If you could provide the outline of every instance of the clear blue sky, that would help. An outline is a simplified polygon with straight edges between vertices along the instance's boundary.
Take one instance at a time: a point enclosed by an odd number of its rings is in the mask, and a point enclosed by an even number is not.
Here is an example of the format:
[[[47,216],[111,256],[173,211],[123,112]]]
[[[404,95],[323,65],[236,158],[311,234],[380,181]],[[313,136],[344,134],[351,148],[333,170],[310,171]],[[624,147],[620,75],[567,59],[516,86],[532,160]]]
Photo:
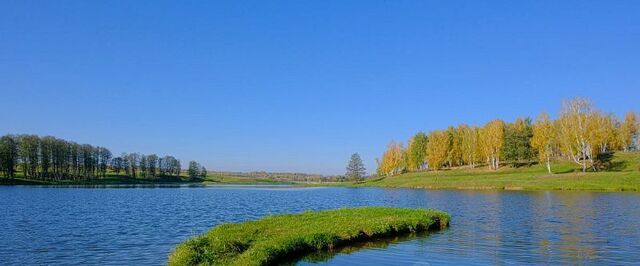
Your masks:
[[[175,155],[183,160],[198,160],[210,169],[239,171],[260,170],[341,174],[352,152],[360,152],[369,171],[375,171],[375,161],[390,140],[406,141],[415,131],[437,129],[458,123],[481,124],[496,117],[511,120],[519,116],[534,116],[543,110],[555,115],[562,99],[578,95],[591,97],[600,109],[618,114],[639,108],[640,98],[640,1],[204,1],[49,1],[5,0],[0,3],[0,133],[29,133],[53,136],[108,147],[116,154],[127,151]]]

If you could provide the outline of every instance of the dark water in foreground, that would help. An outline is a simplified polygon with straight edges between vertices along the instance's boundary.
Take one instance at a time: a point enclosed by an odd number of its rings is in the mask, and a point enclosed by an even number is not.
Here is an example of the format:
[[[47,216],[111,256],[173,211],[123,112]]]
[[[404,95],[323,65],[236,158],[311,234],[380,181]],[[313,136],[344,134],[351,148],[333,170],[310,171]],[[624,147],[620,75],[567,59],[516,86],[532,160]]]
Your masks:
[[[182,187],[129,188],[58,188],[36,187],[0,187],[0,264],[7,265],[59,264],[106,265],[158,265],[166,263],[167,255],[176,244],[195,234],[201,233],[220,223],[259,218],[266,214],[285,213],[350,206],[374,205],[437,208],[453,214],[450,229],[425,236],[410,237],[401,241],[389,240],[345,253],[331,255],[320,254],[299,263],[308,264],[320,258],[320,262],[335,265],[386,265],[487,264],[597,264],[605,265],[640,264],[640,193],[541,192],[462,191],[362,188],[223,187]]]

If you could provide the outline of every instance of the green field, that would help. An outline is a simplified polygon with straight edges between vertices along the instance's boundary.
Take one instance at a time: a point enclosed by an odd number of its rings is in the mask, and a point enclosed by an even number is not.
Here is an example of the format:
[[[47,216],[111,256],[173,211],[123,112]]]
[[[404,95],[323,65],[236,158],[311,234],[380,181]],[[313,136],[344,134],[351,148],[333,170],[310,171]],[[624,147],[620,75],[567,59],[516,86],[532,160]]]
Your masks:
[[[449,224],[450,216],[443,212],[434,210],[375,207],[341,209],[295,214],[268,216],[259,220],[235,224],[223,224],[215,227],[206,234],[193,238],[177,246],[169,257],[169,265],[271,265],[308,252],[333,249],[373,238],[444,228]]]
[[[583,190],[606,191],[640,191],[640,152],[618,152],[613,156],[611,168],[607,171],[581,173],[576,163],[564,161],[552,163],[552,170],[553,174],[549,175],[543,165],[536,165],[528,167],[513,168],[506,166],[498,170],[490,170],[485,168],[432,171],[405,173],[397,176],[374,179],[360,183],[351,183],[352,186],[365,186],[411,188],[444,189],[494,189],[517,190]]]

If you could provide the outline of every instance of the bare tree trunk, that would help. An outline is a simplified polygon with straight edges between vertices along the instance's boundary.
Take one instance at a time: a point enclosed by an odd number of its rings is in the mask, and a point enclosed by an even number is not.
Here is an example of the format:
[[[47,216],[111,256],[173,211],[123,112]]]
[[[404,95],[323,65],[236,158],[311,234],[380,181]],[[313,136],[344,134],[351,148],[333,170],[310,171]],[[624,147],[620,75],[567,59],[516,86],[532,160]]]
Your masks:
[[[548,156],[546,159],[546,164],[548,172],[548,174],[551,174],[550,159]]]

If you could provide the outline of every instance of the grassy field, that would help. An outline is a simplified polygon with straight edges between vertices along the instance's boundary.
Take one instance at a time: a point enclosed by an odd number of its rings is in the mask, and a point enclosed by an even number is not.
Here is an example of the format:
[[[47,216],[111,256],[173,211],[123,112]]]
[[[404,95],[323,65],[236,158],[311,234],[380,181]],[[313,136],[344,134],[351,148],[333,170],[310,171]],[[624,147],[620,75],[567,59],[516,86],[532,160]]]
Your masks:
[[[275,264],[293,256],[298,256],[302,253],[336,248],[372,238],[376,238],[398,234],[444,228],[448,225],[450,218],[448,214],[435,210],[394,208],[374,207],[341,209],[285,215],[268,216],[260,220],[234,224],[225,224],[217,226],[205,234],[191,239],[177,246],[173,253],[169,257],[169,265],[266,265]]]
[[[553,174],[549,175],[543,165],[537,165],[517,168],[505,167],[495,171],[484,168],[476,169],[457,169],[437,171],[419,172],[408,173],[392,177],[373,179],[362,183],[350,184],[356,186],[397,187],[439,189],[494,189],[517,190],[583,190],[606,191],[640,191],[640,152],[626,153],[618,152],[613,156],[611,169],[607,171],[582,173],[578,169],[577,164],[570,162],[557,162],[552,165]]]

